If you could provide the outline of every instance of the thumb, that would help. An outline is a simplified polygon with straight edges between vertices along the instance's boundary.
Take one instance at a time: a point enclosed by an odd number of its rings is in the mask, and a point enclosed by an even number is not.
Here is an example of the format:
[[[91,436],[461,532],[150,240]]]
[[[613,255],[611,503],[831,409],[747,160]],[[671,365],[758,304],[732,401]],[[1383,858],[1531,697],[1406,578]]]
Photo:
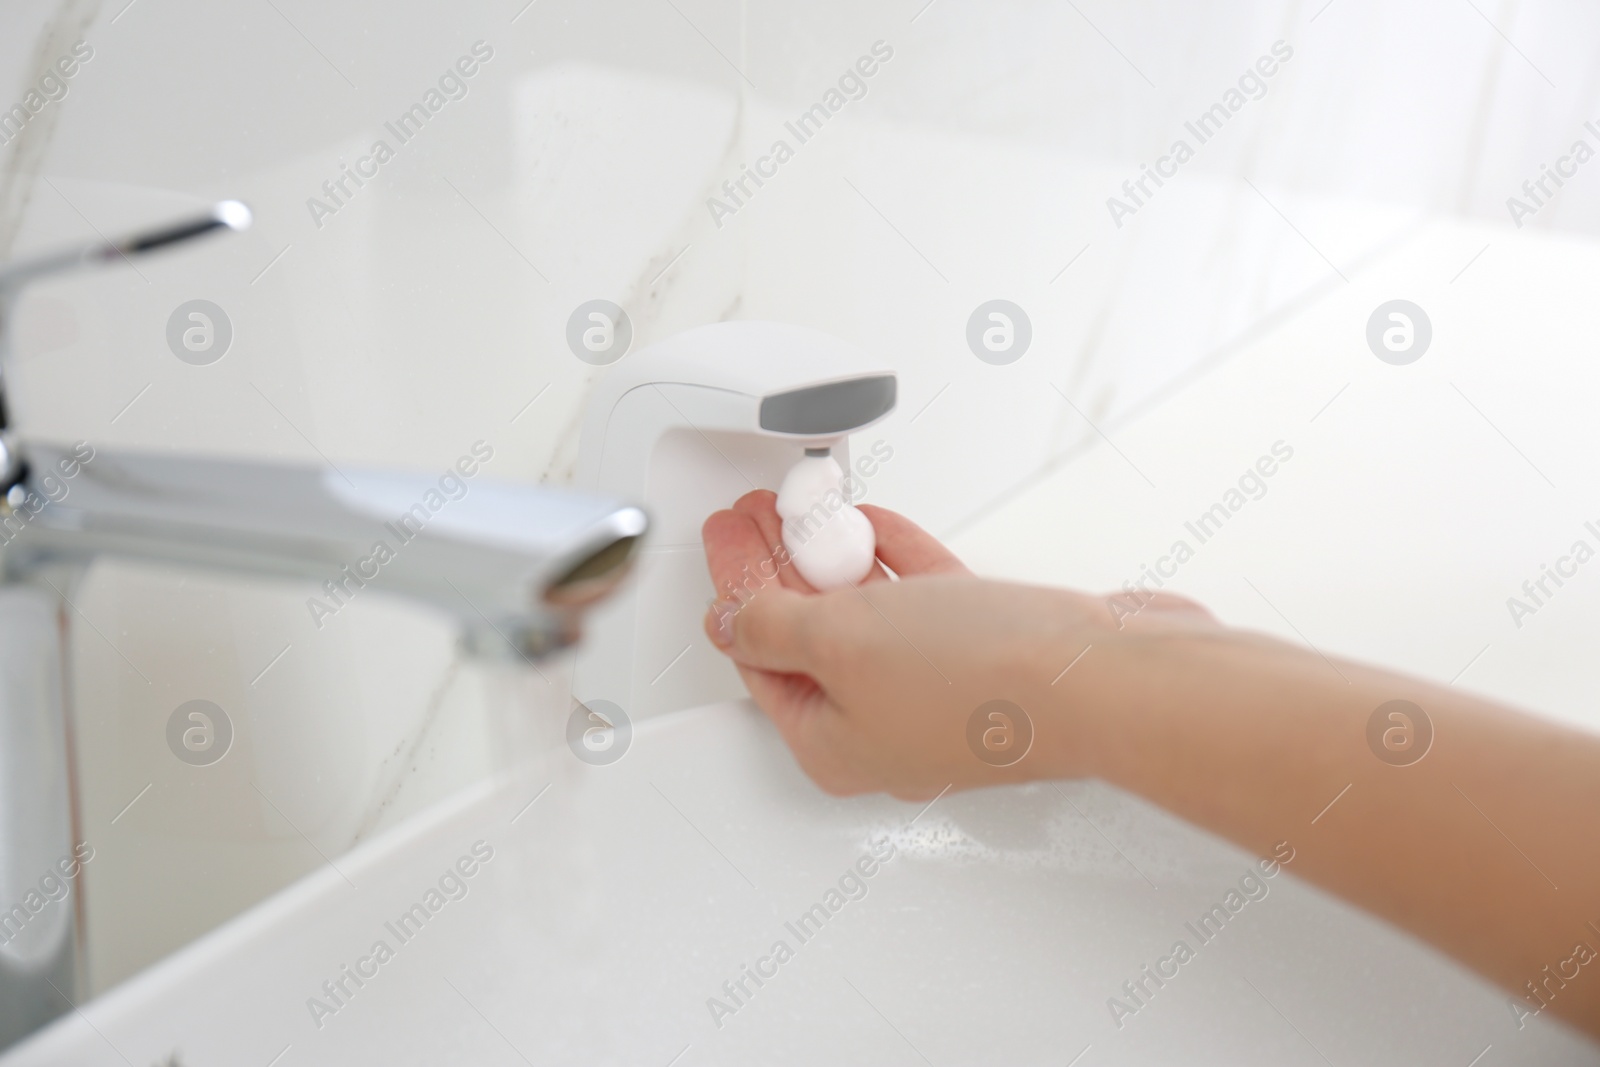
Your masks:
[[[705,629],[713,643],[737,662],[745,666],[785,673],[810,673],[812,659],[809,636],[816,599],[775,585],[768,585],[747,601],[719,600],[711,605],[705,620]]]

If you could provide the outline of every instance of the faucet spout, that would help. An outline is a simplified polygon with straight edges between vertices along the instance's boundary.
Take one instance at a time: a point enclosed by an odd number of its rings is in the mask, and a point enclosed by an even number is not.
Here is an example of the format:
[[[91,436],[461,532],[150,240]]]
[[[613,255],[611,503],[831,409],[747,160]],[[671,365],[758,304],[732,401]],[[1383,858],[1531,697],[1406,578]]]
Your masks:
[[[32,511],[18,511],[5,526],[7,571],[21,573],[55,562],[84,562],[104,554],[314,583],[318,591],[308,602],[308,624],[321,626],[317,604],[330,611],[369,586],[428,604],[460,621],[471,651],[540,656],[577,641],[582,612],[621,582],[648,524],[644,511],[597,496],[458,478],[441,479],[411,472],[349,467],[333,470],[308,466],[104,450],[89,455],[30,441],[29,463],[41,472],[76,470],[65,495]]]

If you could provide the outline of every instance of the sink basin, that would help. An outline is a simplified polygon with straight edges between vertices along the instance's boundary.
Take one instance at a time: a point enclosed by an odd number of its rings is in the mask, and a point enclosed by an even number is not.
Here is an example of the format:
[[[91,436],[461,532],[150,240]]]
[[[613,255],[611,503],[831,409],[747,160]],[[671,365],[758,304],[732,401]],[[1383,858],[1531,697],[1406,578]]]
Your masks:
[[[623,759],[595,767],[573,758],[554,704],[518,710],[531,754],[516,767],[372,836],[270,897],[101,995],[0,1057],[0,1067],[51,1064],[581,1063],[592,1064],[883,1064],[1594,1063],[1595,1045],[1544,1017],[1519,1030],[1505,995],[1414,940],[1294,879],[1294,862],[1265,880],[1256,858],[1098,782],[1059,782],[944,796],[928,806],[824,796],[802,776],[770,725],[745,701],[641,718]],[[1585,655],[1600,586],[1574,584],[1534,628],[1515,629],[1502,603],[1571,515],[1463,397],[1494,397],[1493,412],[1559,484],[1588,484],[1589,470],[1550,434],[1583,432],[1594,372],[1566,359],[1579,318],[1570,294],[1600,275],[1590,250],[1526,237],[1502,242],[1451,290],[1446,282],[1483,244],[1480,232],[1441,228],[1421,235],[1338,294],[1309,308],[1141,418],[1111,428],[1119,446],[1078,455],[952,538],[956,551],[983,573],[1108,589],[1135,575],[1259,453],[1282,437],[1298,451],[1280,479],[1185,570],[1178,588],[1210,603],[1226,620],[1489,693],[1593,729],[1594,657]],[[1428,302],[1440,324],[1438,355],[1402,377],[1358,348],[1366,315],[1398,290]],[[1513,366],[1502,358],[1513,325],[1468,314],[1515,284],[1532,317],[1516,324],[1527,358]],[[1574,387],[1530,392],[1513,386],[1534,364]],[[1285,849],[1316,846],[1309,812]],[[1410,277],[1442,279],[1419,293]]]
[[[1,1064],[270,1064],[585,1062],[589,1064],[1046,1063],[1467,1063],[1491,1045],[1523,1063],[1573,1063],[1593,1056],[1583,1040],[1543,1021],[1518,1033],[1501,994],[1420,945],[1279,871],[1204,942],[1191,929],[1256,867],[1256,860],[1104,785],[1066,782],[947,795],[928,805],[826,797],[803,778],[771,726],[745,701],[668,714],[640,725],[621,761],[593,768],[573,759],[552,722],[542,758],[356,848],[15,1048]],[[1107,1007],[1147,966],[1177,970],[1128,1014]],[[1180,939],[1193,949],[1187,962],[1160,964]]]

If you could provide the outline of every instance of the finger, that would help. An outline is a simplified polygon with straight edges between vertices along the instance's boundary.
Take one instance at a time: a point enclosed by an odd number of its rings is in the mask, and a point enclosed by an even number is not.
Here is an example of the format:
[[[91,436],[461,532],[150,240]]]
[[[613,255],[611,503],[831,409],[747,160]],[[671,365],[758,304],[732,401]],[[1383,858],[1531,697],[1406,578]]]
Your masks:
[[[807,675],[787,674],[736,664],[735,665],[753,700],[774,723],[786,742],[792,746],[803,736],[801,726],[804,719],[813,713],[817,701],[824,699],[818,686]]]
[[[1123,610],[1122,617],[1128,626],[1139,629],[1182,627],[1203,629],[1219,627],[1220,623],[1207,607],[1186,597],[1170,593],[1144,594],[1143,604],[1133,614]]]
[[[1177,594],[1165,592],[1157,592],[1146,604],[1148,610],[1176,614],[1193,614],[1208,619],[1215,619],[1209,608],[1190,598]]]
[[[851,747],[846,742],[839,710],[810,678],[797,675],[786,675],[740,668],[755,701],[773,723],[804,773],[823,790],[832,796],[849,796],[869,791],[872,786],[871,776],[862,773],[848,757]]]
[[[787,561],[788,555],[783,546],[781,520],[776,511],[776,493],[770,490],[757,490],[746,494],[735,503],[734,510],[747,517],[755,524],[768,549],[769,557]],[[800,592],[812,593],[816,591],[792,564],[787,563],[779,569],[779,581],[784,587]]]
[[[878,558],[899,576],[939,574],[968,574],[968,568],[938,540],[905,517],[891,510],[871,505],[863,505],[860,509],[871,521],[876,533]]]
[[[1197,629],[1215,628],[1221,625],[1214,615],[1203,605],[1186,597],[1170,593],[1141,590],[1135,592],[1121,591],[1107,595],[1099,600],[1104,605],[1106,617],[1112,621],[1116,629],[1160,630],[1185,627]]]
[[[811,674],[814,662],[810,637],[814,612],[822,600],[770,583],[744,600],[720,600],[712,604],[705,617],[705,631],[714,644],[743,666],[786,673]]]
[[[713,584],[719,597],[745,599],[777,576],[769,548],[754,520],[747,515],[732,511],[719,511],[708,518],[702,528],[702,539]]]

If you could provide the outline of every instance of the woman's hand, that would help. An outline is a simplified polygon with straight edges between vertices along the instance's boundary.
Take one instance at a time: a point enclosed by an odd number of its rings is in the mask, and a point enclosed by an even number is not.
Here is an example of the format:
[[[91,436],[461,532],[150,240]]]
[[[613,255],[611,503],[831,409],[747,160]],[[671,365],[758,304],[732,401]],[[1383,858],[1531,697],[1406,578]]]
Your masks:
[[[1325,657],[1318,651],[1223,627],[1191,601],[1135,592],[1103,598],[977,579],[932,537],[893,512],[863,507],[876,529],[881,567],[858,587],[818,595],[786,565],[771,493],[752,493],[706,522],[704,534],[712,575],[724,596],[707,617],[707,632],[736,661],[757,703],[773,719],[807,773],[832,794],[886,791],[904,799],[931,798],[945,789],[1054,777],[1097,776],[1264,856],[1288,848],[1295,873],[1431,942],[1507,988],[1518,1025],[1546,1008],[1600,1037],[1600,973],[1554,982],[1552,968],[1574,967],[1600,930],[1591,909],[1600,896],[1600,818],[1600,738],[1484,701],[1457,689]],[[985,703],[1009,700],[1033,737],[1018,761],[1001,768],[980,757]],[[1427,728],[1431,744],[1398,760],[1372,740],[1372,727],[1397,700]]]
[[[705,626],[713,641],[734,659],[756,703],[771,717],[808,775],[831,794],[886,791],[903,798],[932,797],[944,789],[1087,773],[1082,717],[1061,707],[1106,700],[1106,689],[1132,698],[1140,686],[1111,681],[1108,669],[1121,659],[1113,654],[1129,636],[1168,628],[1215,625],[1203,608],[1178,598],[1157,598],[1135,614],[1113,610],[1110,599],[978,579],[937,540],[895,512],[869,506],[861,508],[875,527],[879,565],[856,587],[819,595],[787,562],[772,492],[756,491],[706,521],[703,534],[712,576],[723,598],[709,610]],[[1010,701],[1027,717],[1011,727],[1032,730],[1032,745],[1018,762],[1002,769],[980,759],[969,740],[969,721],[980,706],[996,700]]]

